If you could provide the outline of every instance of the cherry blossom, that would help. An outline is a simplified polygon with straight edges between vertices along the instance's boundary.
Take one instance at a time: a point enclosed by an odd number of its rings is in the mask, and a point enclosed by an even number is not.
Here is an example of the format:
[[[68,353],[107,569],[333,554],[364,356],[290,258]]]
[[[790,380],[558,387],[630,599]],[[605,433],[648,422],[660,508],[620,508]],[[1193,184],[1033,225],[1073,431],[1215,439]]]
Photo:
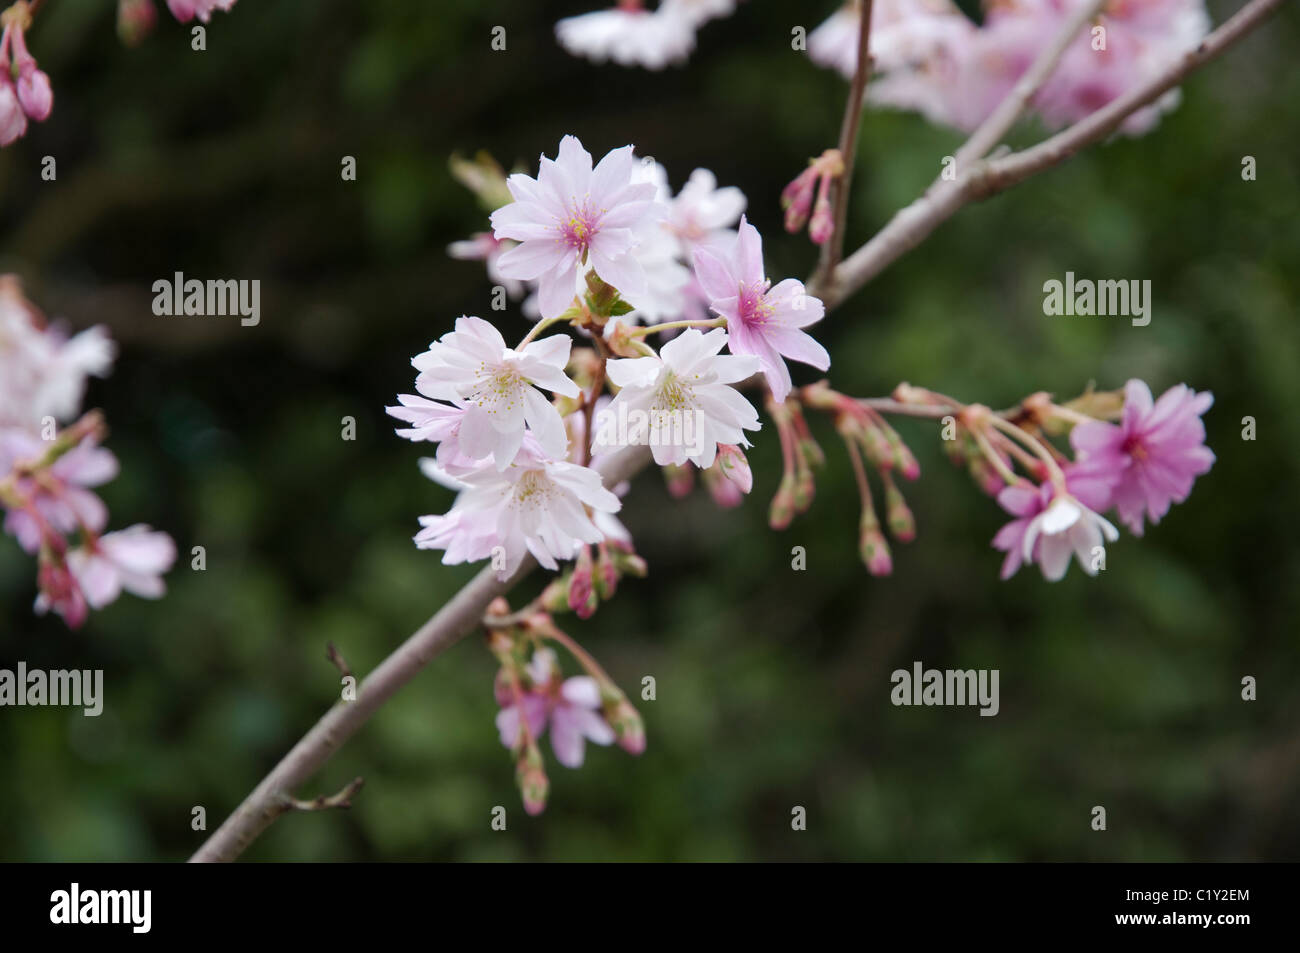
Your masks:
[[[764,274],[761,238],[757,230],[742,217],[733,254],[723,258],[706,248],[698,249],[694,257],[697,276],[710,300],[710,308],[727,320],[728,344],[733,353],[751,355],[758,359],[775,399],[783,401],[793,385],[783,357],[809,364],[821,370],[829,368],[830,358],[824,347],[802,330],[822,319],[825,308],[820,299],[806,294],[803,284],[796,279],[785,279],[773,287]]]
[[[537,280],[539,310],[544,318],[556,317],[572,305],[581,269],[590,264],[600,279],[629,296],[646,292],[645,271],[632,253],[637,243],[637,232],[649,220],[662,218],[667,208],[654,201],[655,185],[634,182],[633,146],[611,150],[593,170],[592,157],[574,136],[563,137],[556,161],[541,156],[538,178],[515,173],[506,182],[515,201],[495,211],[490,218],[496,237],[513,239],[522,243],[499,256],[500,274],[520,280]]]
[[[600,543],[605,537],[584,508],[611,513],[622,507],[617,497],[603,486],[599,473],[584,466],[546,458],[527,445],[504,472],[489,464],[459,477],[461,492],[446,515],[420,517],[423,528],[415,538],[418,548],[444,549],[444,565],[500,557],[498,576],[506,579],[517,569],[525,554],[530,552],[546,569],[557,570],[557,560],[573,559],[581,543]]]
[[[471,459],[494,458],[497,468],[503,471],[515,459],[527,426],[550,456],[564,457],[567,442],[560,414],[537,388],[543,388],[565,396],[576,397],[579,389],[564,373],[572,339],[560,334],[530,342],[517,351],[508,347],[499,331],[490,323],[478,317],[464,316],[456,320],[455,328],[411,361],[418,372],[417,389],[428,398],[456,402],[464,409],[458,429],[458,448]]]
[[[655,463],[681,465],[689,460],[705,470],[714,463],[718,444],[747,444],[743,431],[760,429],[756,409],[731,385],[747,378],[758,369],[758,359],[748,356],[718,354],[728,343],[727,333],[718,327],[705,334],[692,327],[664,345],[658,355],[610,361],[607,366],[608,379],[620,389],[607,411],[608,419],[630,421],[629,443],[649,443]],[[599,443],[603,436],[598,432],[595,439]]]
[[[1205,429],[1201,417],[1213,403],[1213,394],[1196,392],[1183,384],[1170,388],[1155,402],[1146,383],[1135,378],[1126,384],[1123,416],[1118,426],[1101,421],[1080,424],[1071,431],[1070,442],[1080,457],[1079,470],[1089,474],[1116,474],[1113,499],[1121,520],[1136,536],[1143,536],[1145,518],[1157,524],[1173,504],[1186,500],[1197,477],[1207,473],[1215,461],[1215,455],[1205,444]]]

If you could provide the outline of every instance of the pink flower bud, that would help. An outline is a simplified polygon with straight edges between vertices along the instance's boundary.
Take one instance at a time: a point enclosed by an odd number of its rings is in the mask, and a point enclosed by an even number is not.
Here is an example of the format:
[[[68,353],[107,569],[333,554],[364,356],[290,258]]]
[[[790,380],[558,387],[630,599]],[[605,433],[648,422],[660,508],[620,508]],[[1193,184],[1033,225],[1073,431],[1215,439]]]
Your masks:
[[[811,165],[784,188],[781,197],[781,203],[786,212],[784,224],[785,229],[792,234],[800,231],[807,222],[812,205],[817,177],[817,169],[815,165]]]
[[[43,121],[50,115],[53,105],[53,96],[51,84],[48,75],[43,71],[37,68],[34,60],[30,60],[21,67],[17,85],[17,95],[22,108],[28,117],[35,121]]]
[[[718,444],[717,465],[726,479],[735,485],[742,494],[748,494],[752,489],[752,471],[744,453],[738,446],[726,444]]]
[[[692,467],[688,465],[670,465],[662,468],[669,493],[672,497],[680,499],[690,494],[694,485],[694,476]]]
[[[156,10],[151,0],[119,0],[117,27],[119,37],[125,45],[132,47],[138,46],[153,29],[156,23]]]
[[[635,756],[642,754],[646,747],[646,739],[643,722],[639,713],[621,694],[616,701],[606,701],[605,712],[606,719],[614,731],[617,742],[624,750]]]
[[[769,526],[775,530],[783,530],[789,526],[794,516],[795,504],[796,480],[794,474],[790,473],[783,478],[771,503],[769,513]]]
[[[719,462],[703,472],[703,480],[715,504],[724,508],[730,508],[738,506],[743,502],[744,496],[739,487],[725,476]]]
[[[828,194],[828,189],[824,184],[818,196],[809,227],[809,236],[813,242],[819,245],[826,243],[830,239],[834,226],[833,212]]]
[[[892,572],[892,561],[889,548],[873,514],[869,521],[864,518],[860,538],[860,555],[869,573],[874,576],[889,576]]]
[[[536,816],[542,813],[545,809],[549,791],[549,781],[544,769],[540,752],[535,744],[530,744],[518,761],[516,778],[526,812],[531,816]]]
[[[23,109],[13,84],[6,78],[0,78],[0,147],[7,146],[25,134],[27,126],[27,116]]]
[[[916,536],[915,519],[900,490],[891,482],[886,485],[885,492],[886,516],[891,535],[900,542],[911,542]]]
[[[596,603],[593,585],[593,564],[589,546],[584,545],[580,550],[570,582],[568,594],[568,607],[577,613],[580,618],[589,618],[595,611]]]

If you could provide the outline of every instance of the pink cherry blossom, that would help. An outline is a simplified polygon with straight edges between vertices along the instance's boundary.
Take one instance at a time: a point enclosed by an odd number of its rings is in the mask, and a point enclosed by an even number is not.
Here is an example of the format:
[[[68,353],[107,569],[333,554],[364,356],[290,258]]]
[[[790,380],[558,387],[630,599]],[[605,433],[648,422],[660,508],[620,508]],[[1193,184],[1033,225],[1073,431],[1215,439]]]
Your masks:
[[[803,284],[796,279],[785,279],[773,287],[764,274],[761,239],[757,230],[742,217],[737,242],[731,255],[722,258],[709,249],[697,249],[694,258],[697,277],[709,298],[711,309],[727,320],[728,346],[734,354],[752,355],[759,360],[775,400],[783,401],[793,385],[783,357],[809,364],[823,371],[830,366],[830,358],[824,347],[802,330],[820,320],[825,312],[820,299],[806,294]]]
[[[564,396],[578,397],[578,386],[564,374],[572,340],[563,334],[532,341],[518,351],[508,347],[499,331],[488,321],[467,315],[456,320],[455,328],[411,361],[418,371],[417,390],[428,398],[453,402],[464,409],[457,436],[460,451],[474,460],[491,456],[502,471],[514,460],[525,435],[525,423],[551,457],[564,457],[567,443],[561,415],[537,388],[543,388]]]
[[[1145,519],[1157,524],[1173,503],[1181,503],[1188,497],[1196,478],[1210,471],[1216,455],[1205,445],[1205,429],[1201,417],[1213,403],[1212,393],[1195,391],[1182,384],[1172,387],[1155,402],[1147,385],[1139,379],[1127,381],[1123,414],[1119,426],[1099,421],[1076,425],[1071,434],[1071,443],[1080,458],[1079,469],[1088,474],[1115,474],[1113,500],[1122,522],[1137,536],[1143,536]]]
[[[168,8],[176,19],[182,23],[187,22],[196,17],[203,23],[209,22],[212,13],[218,10],[228,12],[234,5],[237,0],[166,0]]]
[[[603,281],[629,296],[645,292],[645,273],[633,252],[638,242],[637,231],[648,221],[662,218],[667,208],[654,200],[655,185],[633,182],[634,164],[633,147],[627,146],[609,152],[593,170],[591,156],[574,136],[563,137],[556,161],[541,156],[538,178],[515,173],[506,181],[515,202],[496,210],[490,217],[496,237],[518,240],[522,244],[502,254],[499,260],[501,275],[525,281],[537,280],[540,314],[547,318],[558,316],[572,305],[581,271],[589,264]]]
[[[748,444],[742,431],[760,429],[757,412],[745,397],[731,385],[747,378],[759,368],[757,359],[747,355],[719,355],[728,342],[728,334],[719,327],[706,334],[692,328],[662,346],[659,355],[608,361],[607,378],[621,389],[600,419],[593,445],[608,449],[605,422],[628,421],[627,443],[649,444],[656,463],[682,465],[689,460],[705,470],[713,464],[719,444]]]
[[[597,11],[560,20],[555,27],[556,37],[562,47],[571,54],[599,63],[609,60],[621,66],[661,70],[667,66],[684,62],[695,46],[695,30],[685,18],[645,10],[639,4],[622,4],[617,8]]]
[[[1072,553],[1086,573],[1095,576],[1094,549],[1119,537],[1116,528],[1095,511],[1108,506],[1108,486],[1088,477],[1076,477],[1066,470],[1067,491],[1062,491],[1049,482],[1037,487],[1024,482],[1004,488],[998,495],[998,501],[1004,510],[1016,517],[996,534],[992,546],[1007,553],[1001,572],[1004,580],[1015,574],[1024,561],[1037,562],[1045,579],[1056,582],[1066,574]]]
[[[581,543],[600,543],[605,536],[593,522],[585,507],[612,513],[622,507],[617,497],[604,487],[598,472],[572,463],[547,459],[525,445],[512,465],[502,472],[489,464],[458,478],[462,490],[446,515],[420,517],[423,528],[414,538],[419,548],[445,550],[443,561],[447,565],[500,557],[498,576],[508,578],[518,567],[526,553],[531,553],[542,566],[552,570],[558,569],[557,560],[573,559]]]
[[[170,569],[176,558],[176,547],[170,536],[142,524],[138,524],[121,531],[105,534],[86,547],[68,552],[68,567],[76,578],[89,606],[94,609],[99,609],[114,601],[124,590],[142,598],[159,599],[167,591],[161,576]]]
[[[584,762],[586,740],[603,746],[614,743],[615,732],[601,714],[602,702],[599,686],[595,679],[588,676],[577,676],[562,680],[554,651],[548,647],[536,651],[526,670],[530,686],[516,698],[514,690],[499,678],[496,688],[497,701],[502,706],[497,716],[497,725],[503,746],[513,749],[519,741],[521,717],[535,741],[549,728],[552,747],[559,762],[569,768],[579,768]]]
[[[106,506],[90,489],[111,481],[118,473],[118,464],[114,455],[106,449],[98,446],[93,438],[87,437],[43,471],[39,483],[32,477],[17,477],[15,484],[18,493],[32,501],[31,509],[12,509],[7,513],[4,528],[16,538],[23,549],[30,553],[36,553],[50,530],[59,533],[71,533],[83,527],[95,533],[102,531],[107,524],[108,514]],[[39,461],[49,444],[30,434],[16,429],[0,430],[0,474],[9,473],[18,464]]]

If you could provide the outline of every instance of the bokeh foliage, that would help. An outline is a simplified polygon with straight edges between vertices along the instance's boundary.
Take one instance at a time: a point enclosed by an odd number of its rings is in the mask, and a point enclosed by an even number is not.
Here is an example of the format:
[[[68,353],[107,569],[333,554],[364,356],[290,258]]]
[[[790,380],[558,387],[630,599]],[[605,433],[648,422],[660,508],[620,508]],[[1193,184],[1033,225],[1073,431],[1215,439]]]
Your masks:
[[[1292,859],[1300,848],[1300,710],[1295,619],[1300,606],[1298,460],[1300,248],[1295,10],[1188,83],[1182,105],[1149,137],[1112,143],[957,217],[820,327],[840,390],[885,395],[901,379],[1000,407],[1041,388],[1066,396],[1140,375],[1158,390],[1182,381],[1217,395],[1206,423],[1219,463],[1159,528],[1111,547],[1107,572],[1051,585],[1026,571],[1004,585],[989,541],[1004,517],[942,456],[931,424],[903,423],[924,470],[911,495],[921,536],[896,552],[893,579],[869,579],[855,556],[856,491],[832,431],[819,427],[829,457],[813,510],[781,535],[765,529],[766,505],[779,477],[779,451],[770,426],[754,450],[755,494],[740,510],[718,511],[703,495],[673,503],[655,473],[643,474],[624,514],[653,573],[571,631],[632,691],[653,674],[659,700],[643,704],[650,744],[643,758],[595,749],[580,773],[552,767],[552,805],[541,819],[526,819],[493,726],[492,660],[475,638],[438,660],[345,747],[303,796],[367,778],[353,812],[283,819],[247,855],[257,860]],[[124,474],[106,490],[116,526],[145,520],[208,552],[206,573],[179,566],[161,604],[125,598],[75,633],[30,613],[35,568],[8,538],[0,543],[0,666],[104,668],[107,710],[98,720],[56,709],[1,709],[0,860],[184,859],[199,842],[189,812],[203,804],[211,830],[335,698],[339,679],[323,652],[332,639],[359,673],[375,665],[471,575],[411,546],[416,515],[443,509],[451,496],[417,473],[419,449],[395,437],[382,408],[412,383],[408,361],[463,313],[492,316],[482,269],[446,258],[444,245],[485,226],[472,198],[449,177],[447,156],[482,149],[529,165],[571,131],[597,153],[630,141],[668,166],[676,186],[698,165],[747,191],[774,276],[807,274],[814,250],[780,231],[779,188],[836,136],[845,86],[789,49],[792,25],[815,26],[835,5],[750,0],[734,18],[705,27],[689,67],[657,74],[588,65],[559,52],[550,25],[592,3],[245,0],[210,25],[204,54],[166,16],[144,47],[126,51],[113,39],[112,3],[53,3],[40,16],[31,43],[57,90],[54,117],[0,156],[2,267],[21,273],[34,300],[77,326],[106,322],[123,347],[115,373],[89,396],[108,413]],[[863,239],[925,186],[959,139],[912,116],[873,112],[865,119],[849,240]],[[1000,668],[1002,713],[890,706],[889,672],[919,659],[928,666]],[[178,270],[191,277],[261,279],[263,322],[153,316],[150,284]],[[1041,284],[1070,270],[1082,277],[1151,279],[1154,320],[1043,317]],[[508,833],[488,829],[493,805],[508,807]],[[1108,807],[1109,831],[1088,829],[1094,804]],[[1239,700],[1245,674],[1259,678],[1259,702]],[[790,831],[791,806],[808,808],[808,831]],[[340,181],[341,156],[357,157],[358,181]],[[807,547],[808,571],[790,571],[791,546]],[[508,334],[526,327],[516,310],[495,317]],[[45,154],[58,158],[57,183],[38,178]],[[494,25],[507,27],[508,50],[489,49]],[[1258,181],[1241,181],[1244,155],[1257,157]],[[340,440],[342,416],[357,418],[357,440]],[[1240,439],[1244,415],[1258,420],[1258,441]]]

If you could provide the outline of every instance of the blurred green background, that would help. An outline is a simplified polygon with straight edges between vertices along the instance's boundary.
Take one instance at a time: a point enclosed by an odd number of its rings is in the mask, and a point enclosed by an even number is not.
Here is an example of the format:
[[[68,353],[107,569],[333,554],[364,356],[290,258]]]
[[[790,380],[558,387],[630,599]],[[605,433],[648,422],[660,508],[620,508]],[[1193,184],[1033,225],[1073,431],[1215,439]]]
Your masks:
[[[1146,138],[1113,142],[959,216],[820,325],[839,390],[882,396],[901,379],[1000,407],[1041,388],[1066,396],[1142,376],[1157,392],[1180,381],[1217,395],[1206,425],[1219,463],[1144,541],[1125,535],[1096,581],[1075,570],[1055,586],[1028,571],[1003,584],[990,540],[1006,517],[945,460],[932,424],[902,422],[924,472],[909,490],[920,538],[896,550],[893,578],[870,579],[856,557],[857,497],[842,449],[824,420],[813,423],[829,456],[813,510],[782,534],[765,528],[781,458],[771,426],[756,438],[754,494],[740,510],[719,511],[703,492],[674,503],[655,472],[643,474],[623,514],[652,570],[586,622],[563,622],[632,694],[653,674],[658,700],[641,703],[650,745],[642,758],[592,747],[581,772],[551,765],[551,807],[527,819],[493,725],[492,658],[476,636],[435,662],[369,723],[299,795],[333,791],[358,774],[368,782],[352,811],[283,818],[246,855],[255,860],[1151,860],[1294,859],[1300,850],[1300,700],[1295,621],[1300,604],[1298,281],[1299,24],[1293,7],[1186,85],[1183,105]],[[656,74],[579,62],[555,46],[552,23],[595,2],[243,2],[211,22],[202,54],[164,11],[153,37],[132,51],[115,40],[112,3],[49,3],[30,40],[55,86],[54,116],[0,155],[0,266],[20,274],[37,304],[79,327],[105,322],[123,349],[111,379],[93,384],[87,404],[106,409],[123,474],[104,490],[116,527],[146,521],[208,551],[205,573],[178,564],[162,603],[125,597],[76,632],[31,614],[35,567],[10,538],[0,539],[0,666],[104,668],[107,704],[98,720],[54,708],[0,710],[0,860],[181,860],[201,842],[190,809],[204,805],[211,831],[338,695],[338,675],[323,654],[332,639],[359,674],[375,666],[473,573],[412,547],[417,515],[444,510],[452,497],[416,471],[422,449],[396,437],[382,408],[413,384],[409,360],[464,312],[493,317],[509,336],[526,328],[517,308],[494,316],[481,266],[447,259],[445,244],[486,226],[473,198],[448,175],[448,155],[483,150],[530,166],[572,131],[597,155],[629,141],[666,165],[676,188],[699,165],[746,192],[775,277],[809,273],[815,249],[780,230],[779,188],[837,135],[845,84],[789,48],[791,26],[814,27],[836,6],[751,0],[733,18],[705,26],[689,66]],[[960,140],[910,115],[872,112],[865,119],[849,241],[862,240],[923,188]],[[890,706],[889,673],[912,665],[1000,669],[1002,712]],[[1080,276],[1151,279],[1154,320],[1043,317],[1041,283],[1070,270]],[[194,278],[260,278],[263,320],[154,317],[150,284],[179,270]],[[1259,701],[1240,700],[1243,675],[1259,679]],[[1092,805],[1108,808],[1108,831],[1089,829]],[[493,805],[508,808],[508,832],[489,829]],[[358,158],[358,181],[340,181],[343,155]],[[39,179],[43,155],[57,157],[57,182]],[[790,570],[793,545],[807,547],[808,571]],[[792,806],[807,808],[808,830],[791,831]],[[357,440],[340,440],[342,416],[357,418]],[[1257,157],[1258,181],[1240,177],[1244,155]],[[507,51],[490,50],[495,25],[507,27]],[[1244,415],[1258,420],[1258,440],[1240,439]]]

